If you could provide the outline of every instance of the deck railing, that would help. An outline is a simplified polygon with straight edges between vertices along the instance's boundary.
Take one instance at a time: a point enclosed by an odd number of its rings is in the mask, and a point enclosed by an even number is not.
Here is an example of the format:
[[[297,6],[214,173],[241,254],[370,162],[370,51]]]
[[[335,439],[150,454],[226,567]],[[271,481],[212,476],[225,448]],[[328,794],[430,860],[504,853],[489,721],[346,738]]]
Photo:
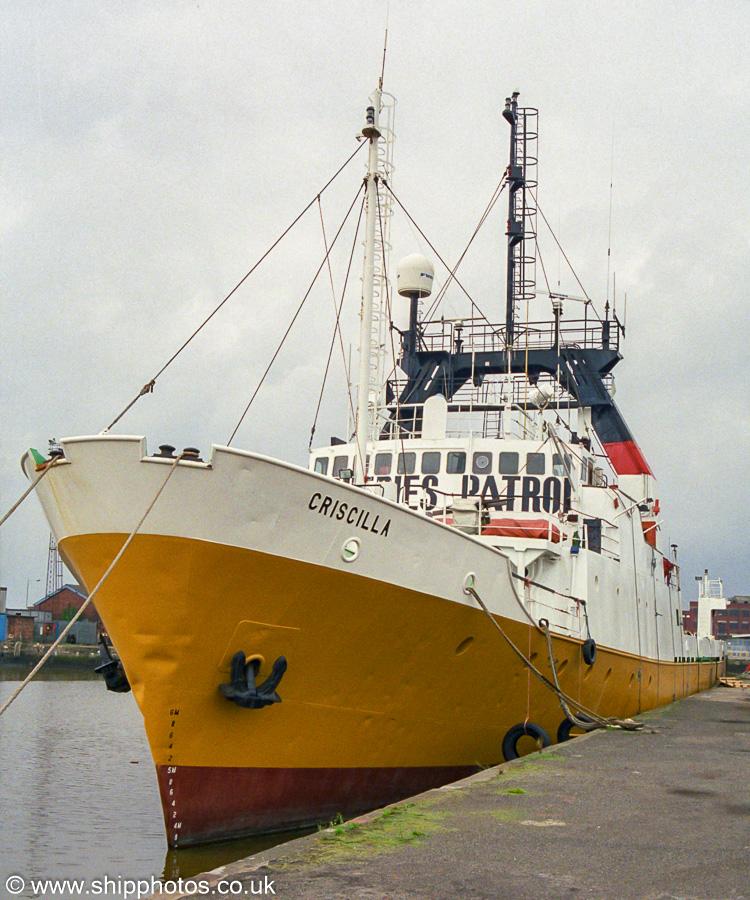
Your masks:
[[[479,318],[467,318],[459,320],[433,320],[422,323],[422,347],[430,351],[461,352],[487,352],[506,349],[505,325],[496,325]],[[619,329],[614,322],[586,318],[575,320],[561,320],[559,328],[560,347],[570,346],[584,349],[606,347],[619,350]],[[516,324],[514,343],[516,350],[554,348],[558,339],[555,320]]]

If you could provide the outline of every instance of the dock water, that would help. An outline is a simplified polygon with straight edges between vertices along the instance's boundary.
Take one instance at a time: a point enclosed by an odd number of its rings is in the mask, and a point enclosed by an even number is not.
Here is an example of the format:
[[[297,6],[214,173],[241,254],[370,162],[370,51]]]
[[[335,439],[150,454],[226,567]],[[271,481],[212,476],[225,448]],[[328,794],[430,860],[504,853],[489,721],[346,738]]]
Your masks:
[[[597,900],[750,899],[750,690],[718,687],[640,717],[646,726],[639,732],[597,731],[347,823],[335,823],[320,832],[200,876],[213,883],[229,881],[245,894],[323,900],[436,900],[460,898],[530,900],[585,897]]]

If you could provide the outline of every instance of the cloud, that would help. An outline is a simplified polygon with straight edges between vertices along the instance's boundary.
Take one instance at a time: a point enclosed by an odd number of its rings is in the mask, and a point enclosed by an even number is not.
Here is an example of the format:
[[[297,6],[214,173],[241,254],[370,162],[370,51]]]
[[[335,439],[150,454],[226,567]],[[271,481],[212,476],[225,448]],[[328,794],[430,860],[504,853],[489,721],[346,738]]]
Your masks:
[[[3,282],[0,367],[2,510],[25,488],[17,460],[28,444],[44,447],[47,437],[99,431],[135,395],[348,156],[381,67],[386,5],[380,2],[248,4],[107,3],[80,1],[66,4],[9,4],[1,68],[4,84],[3,159],[0,165],[0,260]],[[738,528],[746,491],[742,463],[749,417],[742,340],[746,328],[750,210],[743,180],[748,164],[747,4],[727,2],[714,11],[699,3],[518,4],[481,2],[391,4],[385,86],[397,95],[394,188],[451,265],[457,260],[505,166],[508,134],[500,112],[510,90],[540,109],[540,201],[586,288],[600,301],[605,294],[612,170],[612,269],[617,272],[618,306],[628,294],[627,358],[618,371],[619,402],[662,482],[662,506],[689,575],[707,567],[734,592],[748,592],[748,573]],[[322,240],[315,210],[159,380],[155,393],[141,400],[123,422],[122,429],[183,446],[227,440],[320,259]],[[330,287],[321,279],[239,435],[244,446],[303,462],[331,329]],[[27,579],[45,576],[47,535],[40,513],[29,505],[5,526],[0,541],[0,583],[8,584],[10,605],[23,605]],[[504,200],[464,263],[460,276],[487,314],[503,316]],[[339,348],[317,435],[341,434],[347,427]],[[363,164],[322,197],[328,232],[360,186]],[[540,225],[544,263],[570,294],[581,292]],[[404,223],[394,224],[392,264],[420,244]],[[333,261],[339,276],[347,259],[343,244]],[[356,323],[349,317],[346,338],[356,345]],[[457,309],[464,301],[454,288],[448,302]]]

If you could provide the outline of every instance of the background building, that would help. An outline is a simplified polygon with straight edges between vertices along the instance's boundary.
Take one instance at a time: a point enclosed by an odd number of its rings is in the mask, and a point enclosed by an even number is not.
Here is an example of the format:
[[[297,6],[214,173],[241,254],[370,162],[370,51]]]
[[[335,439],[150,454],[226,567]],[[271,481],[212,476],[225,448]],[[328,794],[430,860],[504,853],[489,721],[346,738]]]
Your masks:
[[[750,596],[737,595],[727,599],[726,609],[716,609],[712,611],[712,636],[724,640],[731,636],[738,635],[745,635],[750,633]],[[691,601],[689,610],[683,612],[683,628],[690,633],[696,633],[698,613],[698,601]]]
[[[733,636],[727,640],[727,655],[728,663],[732,663],[735,670],[740,670],[744,669],[750,665],[750,634],[746,634]]]
[[[6,610],[6,628],[7,626],[6,639],[9,641],[19,641],[22,643],[34,643],[35,625],[38,613],[31,609],[9,609]]]
[[[53,591],[33,605],[33,609],[39,614],[35,634],[36,639],[45,642],[54,640],[78,611],[87,599],[87,593],[78,585],[67,584]],[[92,603],[72,628],[67,639],[70,643],[95,644],[102,629],[101,619]]]
[[[0,641],[6,640],[7,630],[6,601],[7,595],[7,587],[0,587]]]

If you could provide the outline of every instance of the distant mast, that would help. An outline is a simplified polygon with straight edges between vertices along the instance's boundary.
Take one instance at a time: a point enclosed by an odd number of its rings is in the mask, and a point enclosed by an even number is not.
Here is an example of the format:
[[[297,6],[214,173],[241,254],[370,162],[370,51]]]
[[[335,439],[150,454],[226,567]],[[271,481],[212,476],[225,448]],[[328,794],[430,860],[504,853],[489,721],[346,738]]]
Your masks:
[[[48,552],[48,563],[46,585],[46,597],[62,587],[63,581],[63,565],[57,548],[57,544],[52,533],[50,533]]]

